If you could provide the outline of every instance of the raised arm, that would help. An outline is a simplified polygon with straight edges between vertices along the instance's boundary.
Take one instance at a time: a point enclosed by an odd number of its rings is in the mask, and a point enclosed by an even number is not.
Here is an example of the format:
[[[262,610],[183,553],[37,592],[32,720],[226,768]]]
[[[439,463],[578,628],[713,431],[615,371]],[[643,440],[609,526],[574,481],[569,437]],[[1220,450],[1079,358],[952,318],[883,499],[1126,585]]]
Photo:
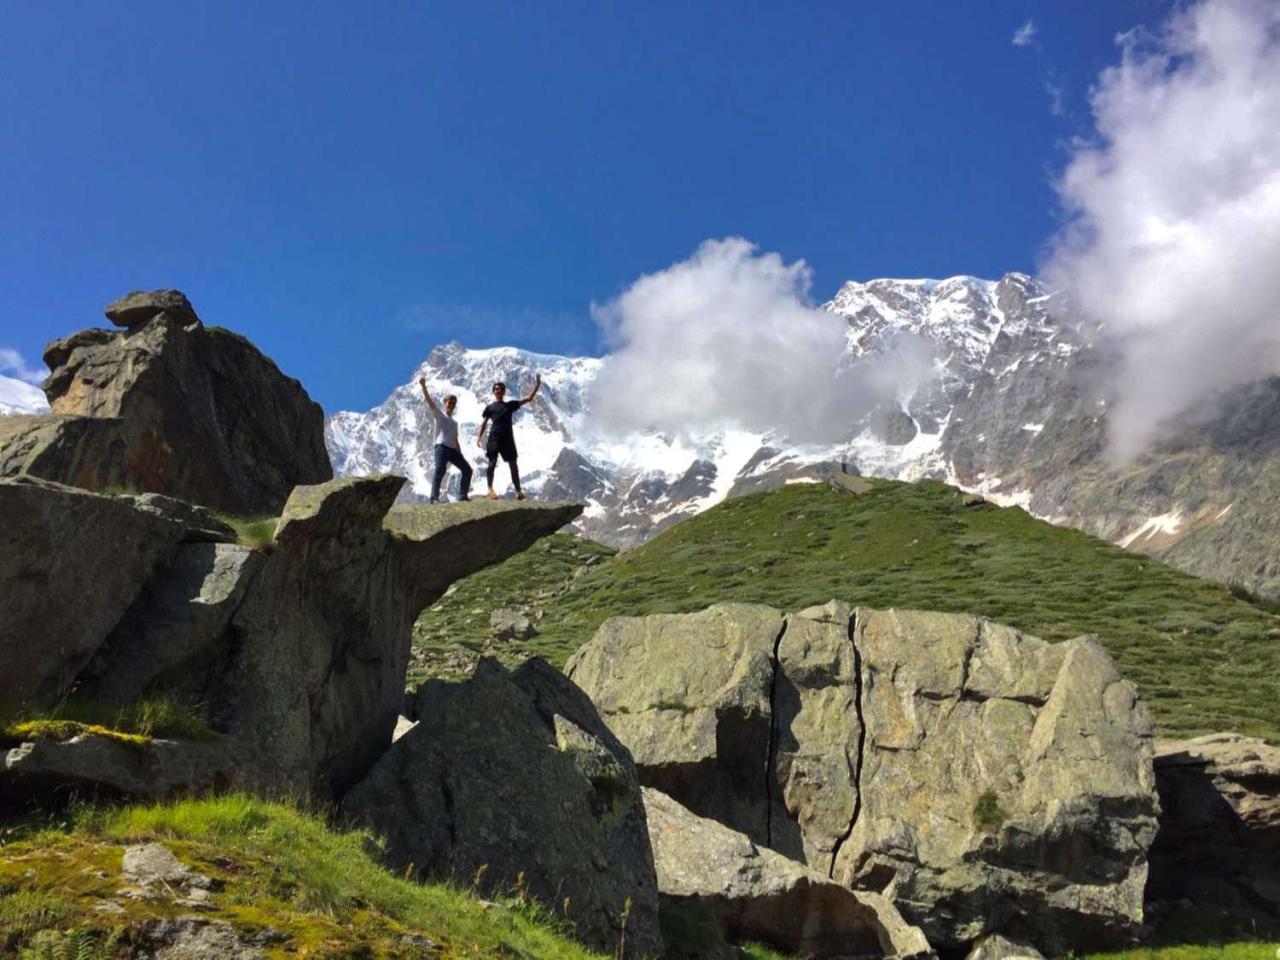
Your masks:
[[[440,411],[430,394],[426,382],[425,377],[420,377],[419,382],[426,401],[433,415],[439,415]]]
[[[535,375],[535,385],[527,396],[522,399],[522,405],[531,402],[536,396],[540,388],[542,382],[540,373]]]

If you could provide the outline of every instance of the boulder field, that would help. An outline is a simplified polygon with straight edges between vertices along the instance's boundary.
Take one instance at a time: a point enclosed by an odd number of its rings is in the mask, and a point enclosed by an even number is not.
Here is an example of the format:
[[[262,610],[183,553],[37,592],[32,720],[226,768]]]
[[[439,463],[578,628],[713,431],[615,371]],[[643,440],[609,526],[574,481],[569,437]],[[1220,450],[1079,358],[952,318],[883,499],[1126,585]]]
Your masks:
[[[793,614],[747,604],[720,604],[700,613],[611,619],[570,661],[567,673],[590,696],[619,740],[631,750],[644,785],[662,791],[700,817],[714,820],[846,887],[883,894],[940,949],[958,949],[995,932],[1054,953],[1128,943],[1140,933],[1147,862],[1159,811],[1152,761],[1152,723],[1144,706],[1099,644],[1088,637],[1053,645],[997,624],[964,615],[872,610],[834,603]]]

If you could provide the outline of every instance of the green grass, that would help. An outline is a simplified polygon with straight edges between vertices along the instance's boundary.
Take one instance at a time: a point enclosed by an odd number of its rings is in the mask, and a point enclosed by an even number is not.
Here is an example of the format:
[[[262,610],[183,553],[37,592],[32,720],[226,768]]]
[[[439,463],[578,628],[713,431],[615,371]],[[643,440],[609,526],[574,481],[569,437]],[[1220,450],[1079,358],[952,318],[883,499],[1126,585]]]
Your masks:
[[[790,611],[836,598],[874,607],[930,609],[983,615],[1053,641],[1096,633],[1127,675],[1137,682],[1164,736],[1186,736],[1227,729],[1280,742],[1280,617],[1217,583],[1192,577],[1074,530],[1038,521],[1019,509],[964,505],[964,495],[942,484],[871,481],[869,492],[856,496],[816,483],[733,499],[677,525],[642,546],[586,569],[546,605],[537,636],[522,643],[522,653],[538,653],[559,666],[608,616],[692,611],[726,600],[762,602]],[[543,568],[524,555],[486,572],[479,597],[467,580],[457,590],[479,611],[507,605],[512,583],[525,593],[538,590]],[[448,637],[434,606],[424,613],[417,636]],[[453,606],[454,643],[473,643],[474,626],[459,623]]]
[[[168,901],[118,898],[123,845],[155,839],[166,844],[185,864],[215,880],[215,895],[204,917],[228,922],[243,932],[270,926],[288,939],[267,948],[268,956],[353,957],[414,957],[423,955],[421,937],[439,944],[443,959],[512,956],[533,960],[591,960],[595,956],[571,940],[542,910],[517,894],[486,904],[466,890],[447,884],[419,884],[388,873],[371,855],[377,844],[368,833],[333,830],[320,818],[295,808],[237,794],[220,798],[155,805],[80,810],[70,827],[31,831],[0,848],[0,955],[32,948],[47,931],[80,931],[100,945],[115,931],[119,950],[103,956],[128,956],[131,934],[144,921],[183,911]],[[96,908],[107,901],[120,903],[125,912],[105,914]]]
[[[245,517],[228,514],[218,514],[218,518],[232,528],[236,532],[238,543],[259,550],[270,548],[274,543],[279,517],[272,516],[252,517]]]
[[[1205,945],[1183,945],[1134,949],[1120,952],[1088,954],[1089,960],[1276,960],[1280,953],[1280,944],[1273,942],[1242,942]]]
[[[0,740],[66,740],[81,734],[109,736],[127,743],[142,744],[154,738],[186,740],[209,740],[216,735],[195,710],[168,696],[149,697],[122,707],[91,701],[70,699],[59,704],[46,714],[21,718],[0,727]]]
[[[978,828],[988,832],[996,830],[1005,822],[1007,815],[1004,810],[1000,807],[997,794],[989,787],[979,797],[973,811],[973,822]]]

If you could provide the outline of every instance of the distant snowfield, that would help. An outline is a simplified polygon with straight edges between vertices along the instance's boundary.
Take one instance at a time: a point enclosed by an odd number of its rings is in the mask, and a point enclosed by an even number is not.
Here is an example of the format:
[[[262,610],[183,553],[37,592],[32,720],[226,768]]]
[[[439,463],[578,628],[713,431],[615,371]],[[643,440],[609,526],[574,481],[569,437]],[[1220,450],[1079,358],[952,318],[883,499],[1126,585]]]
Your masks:
[[[38,387],[17,379],[0,375],[0,415],[27,414],[49,412],[49,407],[45,395]]]

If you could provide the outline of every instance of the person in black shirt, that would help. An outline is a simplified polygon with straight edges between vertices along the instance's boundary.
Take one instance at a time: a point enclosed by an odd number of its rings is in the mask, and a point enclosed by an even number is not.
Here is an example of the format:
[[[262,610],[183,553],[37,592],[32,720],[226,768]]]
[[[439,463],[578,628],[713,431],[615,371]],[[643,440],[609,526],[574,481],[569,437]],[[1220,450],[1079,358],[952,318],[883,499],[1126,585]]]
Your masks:
[[[487,461],[488,499],[498,499],[493,487],[496,465],[499,456],[508,463],[512,482],[518,500],[528,499],[522,492],[517,463],[518,458],[511,418],[517,410],[535,398],[541,386],[541,376],[537,373],[533,389],[527,396],[517,401],[505,401],[506,387],[502,382],[495,383],[491,389],[495,400],[484,408],[482,422],[476,442],[486,449]],[[485,437],[488,429],[488,440],[486,445]]]

